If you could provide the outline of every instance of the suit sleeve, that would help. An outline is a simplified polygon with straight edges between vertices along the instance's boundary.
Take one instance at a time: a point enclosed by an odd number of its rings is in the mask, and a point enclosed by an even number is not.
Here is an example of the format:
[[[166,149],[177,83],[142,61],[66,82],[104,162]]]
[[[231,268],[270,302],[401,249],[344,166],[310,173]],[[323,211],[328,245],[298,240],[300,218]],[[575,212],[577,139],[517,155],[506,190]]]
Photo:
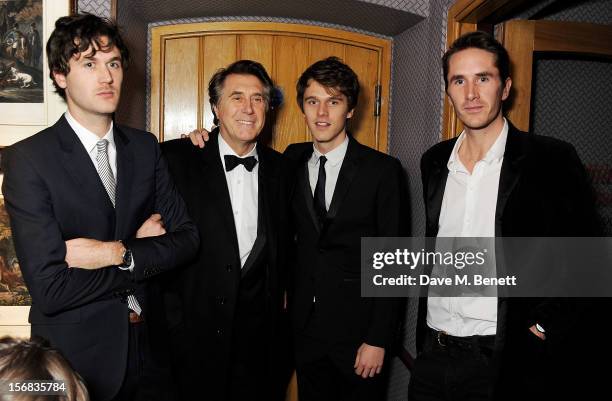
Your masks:
[[[396,237],[408,235],[407,196],[407,190],[405,176],[400,162],[394,159],[388,168],[379,175],[384,178],[380,181],[377,193],[376,207],[377,229],[377,237]],[[373,305],[368,333],[365,342],[370,345],[387,348],[394,344],[399,326],[402,300],[391,298],[372,298]]]
[[[52,200],[47,185],[29,158],[17,148],[12,147],[4,151],[2,157],[2,167],[5,173],[2,188],[8,213],[10,217],[12,232],[16,251],[24,277],[33,300],[44,314],[51,315],[66,311],[99,300],[112,297],[115,292],[125,290],[133,286],[129,274],[113,267],[94,270],[72,269],[65,263],[66,248],[59,224],[54,215]]]
[[[133,273],[136,280],[140,281],[189,262],[196,254],[199,247],[199,236],[197,228],[188,215],[186,206],[175,185],[169,173],[167,163],[160,150],[159,146],[156,142],[154,146],[156,155],[155,178],[156,182],[155,201],[155,211],[161,215],[166,229],[166,234],[161,236],[136,239],[129,239],[124,241],[127,247],[132,251],[135,264]]]

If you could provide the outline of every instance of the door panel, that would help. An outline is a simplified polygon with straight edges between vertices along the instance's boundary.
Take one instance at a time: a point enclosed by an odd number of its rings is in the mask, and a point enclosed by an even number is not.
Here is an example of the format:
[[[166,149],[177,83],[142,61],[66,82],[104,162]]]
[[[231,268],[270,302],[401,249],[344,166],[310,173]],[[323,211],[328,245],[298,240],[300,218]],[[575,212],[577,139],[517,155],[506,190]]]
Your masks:
[[[201,77],[203,89],[201,107],[203,118],[201,126],[209,130],[213,125],[213,116],[207,89],[209,80],[216,71],[236,60],[237,40],[236,35],[210,35],[203,38],[204,43],[201,58],[202,62],[201,67],[202,73]],[[175,137],[181,133],[173,132]]]
[[[346,47],[346,55],[345,59],[346,63],[350,65],[358,76],[360,85],[360,93],[357,107],[353,117],[349,123],[349,130],[354,133],[355,138],[361,143],[372,148],[378,148],[378,118],[374,116],[375,96],[375,87],[378,82],[378,54],[371,50],[354,46]]]
[[[317,61],[331,56],[335,56],[345,60],[345,45],[341,43],[334,42],[326,40],[320,40],[310,39],[310,50],[309,59],[310,63],[309,65]]]
[[[166,57],[165,68],[166,74],[164,82],[164,132],[188,132],[196,128],[198,124],[197,116],[198,112],[198,87],[194,83],[198,83],[198,52],[193,50],[198,48],[198,38],[182,38],[166,41]]]
[[[296,85],[297,77],[309,66],[308,51],[309,46],[308,39],[297,37],[275,36],[275,61],[273,73],[273,79],[283,93],[284,103],[276,114],[274,135],[272,144],[274,148],[282,152],[290,143],[308,141],[307,128],[301,110],[296,102]]]
[[[386,152],[387,144],[388,101],[390,72],[390,41],[335,29],[284,23],[224,22],[175,25],[152,28],[151,100],[150,107],[150,128],[161,140],[174,139],[196,127],[210,129],[212,125],[212,116],[207,91],[208,82],[216,70],[238,59],[252,59],[262,63],[278,87],[282,90],[284,101],[280,108],[271,112],[267,130],[272,138],[268,142],[277,150],[283,151],[288,144],[311,140],[301,111],[296,102],[296,82],[303,71],[314,62],[329,56],[337,56],[351,66],[359,76],[361,89],[358,108],[349,129],[360,142]],[[380,118],[374,117],[375,89],[376,84],[382,85],[382,113]]]
[[[239,35],[239,53],[236,59],[248,59],[256,61],[262,64],[269,73],[272,71],[273,63],[273,35],[247,35]]]

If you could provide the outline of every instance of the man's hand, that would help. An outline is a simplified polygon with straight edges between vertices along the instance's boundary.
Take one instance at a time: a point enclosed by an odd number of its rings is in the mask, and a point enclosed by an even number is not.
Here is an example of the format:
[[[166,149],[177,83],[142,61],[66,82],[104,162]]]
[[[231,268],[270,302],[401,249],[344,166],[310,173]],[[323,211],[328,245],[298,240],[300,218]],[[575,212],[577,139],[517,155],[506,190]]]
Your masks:
[[[92,270],[113,265],[118,265],[122,263],[123,254],[125,250],[123,244],[117,241],[107,242],[85,238],[76,238],[66,242],[66,255],[65,260],[70,268],[79,268]]]
[[[182,133],[181,137],[184,138],[188,136],[194,146],[199,146],[197,147],[204,148],[205,146],[205,141],[206,143],[209,139],[209,133],[207,130],[203,129],[197,129],[192,131],[187,135],[183,134]]]
[[[529,329],[532,333],[542,340],[545,340],[546,338],[545,333],[538,331],[535,325],[534,325],[529,328]]]
[[[361,376],[362,378],[373,377],[381,372],[385,353],[385,349],[377,346],[373,346],[363,343],[358,349],[354,366],[356,374]]]
[[[165,234],[166,232],[162,218],[161,214],[152,214],[141,226],[137,231],[136,238],[142,238],[158,236]]]

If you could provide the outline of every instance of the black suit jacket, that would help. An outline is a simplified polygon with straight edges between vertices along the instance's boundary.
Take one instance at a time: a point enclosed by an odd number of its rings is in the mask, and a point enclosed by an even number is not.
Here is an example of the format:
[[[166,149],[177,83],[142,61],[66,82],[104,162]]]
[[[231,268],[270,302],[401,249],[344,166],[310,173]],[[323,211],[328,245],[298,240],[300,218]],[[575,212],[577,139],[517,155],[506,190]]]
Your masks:
[[[182,268],[169,285],[165,298],[173,341],[173,352],[175,356],[175,370],[186,382],[206,378],[206,394],[212,400],[225,400],[231,360],[236,359],[235,336],[264,336],[263,343],[258,347],[269,350],[266,361],[260,361],[260,369],[279,368],[283,352],[279,335],[281,331],[285,285],[286,217],[286,188],[288,175],[280,154],[258,143],[257,150],[259,163],[258,172],[259,211],[258,238],[265,232],[265,247],[257,248],[258,239],[245,265],[241,270],[237,237],[229,193],[218,145],[218,128],[212,132],[205,148],[196,148],[188,140],[174,140],[163,143],[162,148],[178,187],[186,202],[189,212],[200,231],[202,240],[197,259]],[[256,310],[244,311],[250,307],[242,303],[238,309],[241,279],[251,272],[250,261],[256,260],[260,252],[265,252],[266,311]],[[238,313],[242,319],[254,319],[265,323],[265,332],[235,333]],[[193,394],[201,394],[201,388],[195,386]],[[267,383],[273,386],[279,383]]]
[[[313,309],[313,297],[316,297],[316,307],[319,324],[312,335],[330,344],[347,343],[352,345],[364,343],[387,348],[394,339],[398,322],[398,301],[382,298],[362,298],[360,292],[360,259],[361,237],[390,236],[401,236],[407,234],[407,194],[402,166],[398,160],[360,144],[349,136],[349,145],[343,161],[328,213],[323,226],[319,225],[313,205],[313,196],[309,182],[307,162],[313,153],[313,143],[292,144],[286,149],[285,154],[295,165],[296,175],[291,197],[292,222],[296,232],[291,301],[294,328],[298,333],[304,330]],[[310,350],[297,350],[298,356]]]
[[[570,144],[553,138],[528,134],[519,131],[509,123],[509,131],[500,176],[495,218],[495,237],[570,237],[599,235],[599,225],[591,189],[586,173],[574,148]],[[575,345],[576,314],[582,309],[579,301],[563,299],[519,298],[499,298],[495,357],[495,362],[502,368],[501,379],[509,385],[519,387],[517,373],[526,373],[525,366],[528,360],[534,366],[539,367],[532,344],[535,337],[528,329],[537,322],[546,328],[546,347],[569,353]],[[457,138],[434,145],[423,156],[421,162],[423,193],[426,209],[426,237],[433,237],[437,235],[442,202],[448,175],[447,163]],[[420,301],[417,328],[417,349],[421,351],[426,331],[427,302],[425,298]]]
[[[10,147],[3,152],[2,165],[4,172],[3,192],[10,219],[16,251],[24,277],[32,298],[29,321],[32,325],[32,334],[47,338],[54,347],[58,348],[85,380],[92,397],[97,400],[107,400],[113,397],[121,386],[126,367],[128,339],[127,295],[136,293],[146,318],[153,328],[162,327],[157,318],[159,296],[150,296],[142,282],[189,260],[196,252],[199,240],[196,228],[188,217],[185,207],[170,178],[155,137],[151,134],[124,127],[115,127],[114,135],[117,152],[117,174],[116,209],[112,204],[86,150],[63,116],[55,125]],[[79,237],[91,238],[104,241],[121,240],[132,250],[135,263],[133,274],[113,266],[95,270],[69,269],[65,261],[66,248],[64,241]],[[137,229],[153,213],[161,213],[168,233],[162,236],[144,239],[134,239]]]

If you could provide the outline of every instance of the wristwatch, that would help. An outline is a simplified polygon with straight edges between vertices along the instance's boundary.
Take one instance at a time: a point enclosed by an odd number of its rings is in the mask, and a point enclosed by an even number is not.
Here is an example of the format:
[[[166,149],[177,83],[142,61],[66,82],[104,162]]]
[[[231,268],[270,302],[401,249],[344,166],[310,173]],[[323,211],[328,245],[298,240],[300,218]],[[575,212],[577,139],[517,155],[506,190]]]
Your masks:
[[[132,263],[132,252],[129,248],[125,247],[124,243],[125,250],[122,256],[122,263],[117,267],[123,270],[128,270],[130,267]]]
[[[535,326],[536,330],[541,333],[545,333],[545,330],[544,329],[540,324],[536,323]]]

